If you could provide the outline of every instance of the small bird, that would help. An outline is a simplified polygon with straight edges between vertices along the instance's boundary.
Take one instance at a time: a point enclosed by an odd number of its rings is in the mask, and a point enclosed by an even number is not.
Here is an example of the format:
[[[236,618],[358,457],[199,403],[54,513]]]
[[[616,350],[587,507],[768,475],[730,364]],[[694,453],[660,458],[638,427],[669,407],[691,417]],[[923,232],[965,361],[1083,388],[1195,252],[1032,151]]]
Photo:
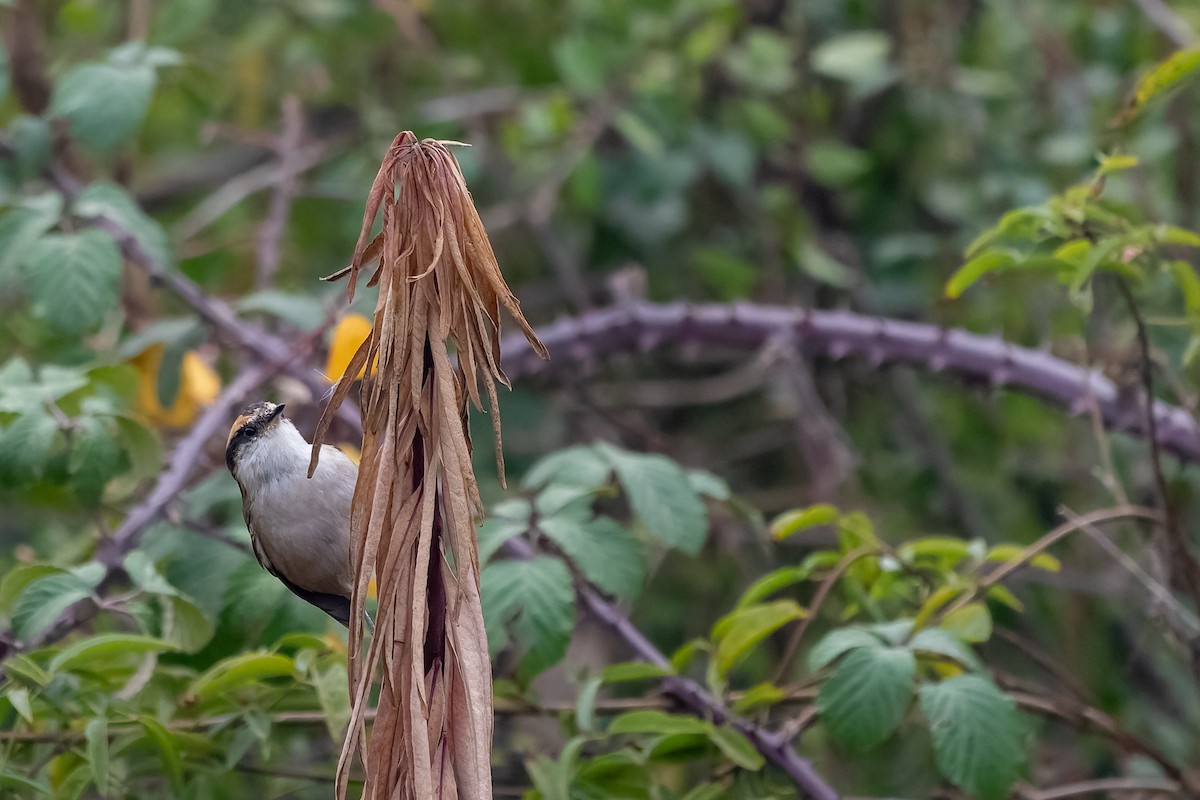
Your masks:
[[[226,462],[242,493],[244,517],[251,537],[253,551],[260,564],[298,596],[348,626],[351,609],[352,580],[349,559],[349,517],[358,468],[344,453],[330,445],[323,445],[318,468],[310,481],[306,476],[312,448],[289,419],[283,416],[284,405],[262,402],[248,406],[231,426],[226,449]]]

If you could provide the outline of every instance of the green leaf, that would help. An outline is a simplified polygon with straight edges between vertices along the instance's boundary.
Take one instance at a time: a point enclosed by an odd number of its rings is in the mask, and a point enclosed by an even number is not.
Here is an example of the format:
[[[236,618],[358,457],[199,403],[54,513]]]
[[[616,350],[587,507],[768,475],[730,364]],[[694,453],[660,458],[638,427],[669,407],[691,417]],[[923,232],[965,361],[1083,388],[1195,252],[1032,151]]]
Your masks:
[[[102,795],[108,794],[109,772],[109,755],[108,720],[104,717],[97,717],[89,721],[85,727],[86,751],[89,767],[98,792]]]
[[[16,356],[0,367],[0,412],[23,413],[34,411],[41,411],[43,403],[55,401],[78,389],[88,385],[88,379],[82,370],[51,365],[41,366],[35,379],[32,368],[22,359]]]
[[[742,733],[732,728],[713,724],[708,731],[708,737],[722,752],[729,760],[739,767],[754,771],[761,769],[765,763],[765,759]]]
[[[132,582],[139,588],[151,594],[172,595],[178,594],[178,590],[167,581],[159,571],[151,557],[144,550],[138,549],[127,554],[123,560],[123,567]]]
[[[898,554],[902,560],[909,561],[921,557],[927,557],[946,560],[951,567],[971,555],[971,543],[965,540],[951,537],[925,537],[907,542],[899,549]]]
[[[51,789],[45,785],[20,775],[8,771],[9,766],[17,767],[11,762],[0,765],[0,786],[11,786],[29,790],[35,792],[40,795],[47,795],[51,794]]]
[[[1026,548],[1016,545],[1006,545],[1002,544],[990,548],[985,555],[984,560],[989,562],[1008,561],[1022,555]],[[1061,562],[1052,555],[1045,553],[1038,553],[1027,561],[1030,566],[1050,572],[1061,572]]]
[[[240,313],[264,313],[278,318],[301,330],[313,330],[319,325],[324,316],[324,306],[318,298],[303,294],[285,292],[277,290],[262,290],[247,295],[238,300],[235,306]]]
[[[608,593],[624,598],[633,598],[640,592],[644,578],[644,545],[610,517],[591,517],[589,510],[586,515],[566,513],[540,520],[538,524],[539,530],[556,543],[589,580]]]
[[[575,720],[577,728],[581,731],[592,732],[596,730],[595,723],[595,705],[598,692],[604,682],[601,677],[593,677],[585,681],[577,694],[575,705]]]
[[[127,634],[103,634],[83,639],[60,652],[50,661],[49,668],[51,672],[68,671],[78,667],[88,667],[97,663],[102,663],[129,654],[140,654],[150,652],[159,653],[178,649],[171,643],[155,637]]]
[[[174,796],[180,797],[184,788],[184,778],[183,767],[176,738],[162,723],[152,717],[145,715],[139,715],[137,720],[144,733],[145,738],[157,749],[164,769],[170,781]]]
[[[819,690],[816,703],[832,738],[848,749],[861,752],[879,745],[889,737],[899,724],[912,700],[916,661],[910,650],[894,647],[857,648],[842,660]]]
[[[12,617],[14,629],[21,639],[27,640],[37,636],[52,624],[71,605],[91,595],[94,584],[90,584],[70,572],[42,577],[28,586],[17,601]]]
[[[778,591],[806,580],[812,572],[811,568],[802,565],[795,567],[786,567],[775,570],[761,577],[743,592],[735,606],[735,610],[746,608],[755,604]]]
[[[1176,260],[1170,263],[1171,272],[1184,298],[1186,311],[1190,315],[1200,315],[1200,278],[1197,274],[1195,269],[1189,262]]]
[[[50,457],[58,430],[57,421],[47,413],[40,411],[32,411],[17,418],[0,433],[0,480],[15,484],[24,483],[41,476]]]
[[[170,267],[173,261],[168,235],[161,225],[145,213],[127,191],[114,184],[98,181],[90,184],[82,191],[73,208],[74,213],[78,216],[87,219],[103,217],[117,224],[133,238],[160,267]],[[319,321],[321,314],[319,309],[312,318]],[[194,326],[195,320],[191,318],[190,323]]]
[[[887,34],[880,31],[863,30],[844,33],[826,39],[812,51],[811,61],[813,70],[821,75],[857,85],[864,92],[875,90],[888,83],[892,74],[888,64],[891,42]]]
[[[62,330],[75,333],[95,329],[117,305],[121,268],[121,256],[115,243],[105,231],[88,229],[74,234],[50,234],[37,241],[31,249],[26,267],[34,313]]]
[[[707,736],[710,729],[709,724],[698,718],[674,714],[656,710],[640,710],[625,713],[614,719],[608,729],[608,733],[613,735],[620,734],[696,734]]]
[[[712,635],[717,644],[716,659],[718,674],[723,677],[749,654],[755,646],[772,633],[790,622],[803,617],[807,614],[794,600],[783,600],[739,609],[727,615],[715,624]]]
[[[145,115],[156,82],[154,69],[146,64],[118,65],[108,63],[91,63],[75,67],[57,82],[49,109],[51,115],[69,120],[72,136],[94,152],[108,152],[129,141],[137,132]]]
[[[69,471],[73,478],[73,486],[83,502],[87,504],[98,502],[108,481],[121,470],[123,454],[117,436],[117,424],[111,417],[82,417],[76,421],[76,425],[72,433],[72,444],[68,464]]]
[[[350,700],[347,691],[347,672],[344,664],[334,663],[324,670],[314,671],[310,679],[316,693],[321,710],[325,717],[327,729],[333,742],[340,744],[344,738],[350,717]]]
[[[31,564],[19,564],[6,573],[0,583],[0,613],[7,614],[13,604],[30,584],[42,577],[53,574],[61,574],[67,571],[53,564],[33,563]]]
[[[882,641],[879,636],[859,627],[847,627],[834,630],[824,636],[808,654],[807,661],[810,671],[819,671],[847,653],[862,647],[881,647]]]
[[[787,696],[786,692],[774,683],[765,682],[759,684],[744,692],[733,702],[732,709],[735,713],[741,714],[762,706],[769,706],[779,702]]]
[[[10,654],[5,661],[4,665],[5,671],[9,676],[19,678],[32,685],[42,687],[48,686],[53,677],[32,659],[22,654]]]
[[[24,721],[30,725],[34,725],[34,718],[31,705],[29,692],[27,688],[10,686],[3,696],[7,698],[17,713]]]
[[[946,285],[945,296],[952,299],[957,298],[969,287],[989,273],[1009,268],[1017,262],[1012,253],[1002,250],[989,250],[970,259],[952,275]]]
[[[482,572],[481,591],[490,649],[494,655],[508,643],[510,629],[518,649],[524,653],[518,672],[524,679],[538,674],[559,661],[565,653],[575,622],[574,590],[571,575],[562,561],[551,557],[540,556],[527,561],[503,561],[491,564]]]
[[[732,496],[732,492],[727,481],[712,473],[704,470],[688,470],[686,474],[690,485],[696,493],[720,502],[728,502]]]
[[[215,631],[213,623],[194,601],[187,597],[179,594],[170,595],[160,599],[169,615],[170,623],[163,631],[163,638],[185,653],[197,653],[213,638]]]
[[[598,444],[597,448],[610,463],[618,478],[634,512],[650,535],[668,545],[690,554],[697,554],[703,546],[707,533],[707,513],[704,503],[691,487],[686,474],[676,463],[665,457],[627,452],[606,444]]]
[[[187,694],[201,701],[223,697],[247,685],[259,682],[268,678],[292,676],[294,671],[294,663],[292,659],[281,655],[261,652],[237,655],[219,662],[195,680],[189,688]]]
[[[1177,51],[1154,67],[1139,79],[1132,99],[1114,122],[1118,124],[1125,124],[1137,117],[1150,101],[1173,88],[1200,68],[1200,48],[1195,47]]]
[[[24,198],[21,203],[0,216],[0,282],[6,282],[13,277],[14,271],[24,266],[28,261],[31,249],[42,236],[57,224],[62,214],[63,204],[61,195],[55,191]]]
[[[1009,789],[1022,769],[1026,758],[1020,721],[1014,702],[989,680],[977,675],[963,675],[939,683],[922,686],[919,695],[920,708],[930,723],[937,765],[946,778],[970,794],[988,800],[998,800],[1008,796]]]
[[[477,536],[480,564],[486,564],[507,541],[523,534],[529,529],[528,521],[517,521],[493,516],[486,519],[477,530]]]
[[[949,631],[965,642],[978,643],[987,641],[992,633],[992,620],[990,612],[985,604],[978,602],[973,602],[944,615],[939,626]]]
[[[820,525],[831,525],[836,522],[840,514],[837,508],[828,504],[817,504],[807,508],[790,511],[779,516],[770,525],[770,533],[773,539],[780,540],[788,538],[798,533]]]
[[[913,651],[947,657],[972,670],[982,670],[982,664],[979,659],[970,648],[950,632],[942,628],[926,628],[918,632],[910,641],[908,645]]]
[[[603,683],[614,683],[653,679],[659,679],[672,674],[671,671],[651,663],[640,661],[632,661],[609,665],[604,668],[600,676]]]
[[[576,445],[553,453],[538,460],[526,473],[521,484],[528,489],[535,489],[550,484],[573,486],[592,491],[608,483],[613,468],[595,447],[584,445]]]

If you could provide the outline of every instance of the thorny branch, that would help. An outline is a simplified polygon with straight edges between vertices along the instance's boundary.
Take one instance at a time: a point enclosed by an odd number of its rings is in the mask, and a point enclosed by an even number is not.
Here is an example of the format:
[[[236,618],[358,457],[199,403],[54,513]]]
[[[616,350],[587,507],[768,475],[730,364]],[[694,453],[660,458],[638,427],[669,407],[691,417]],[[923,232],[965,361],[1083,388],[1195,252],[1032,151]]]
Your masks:
[[[721,701],[711,695],[696,682],[680,676],[669,676],[662,680],[662,690],[696,715],[736,729],[750,741],[763,757],[787,774],[797,787],[814,800],[837,800],[840,796],[813,767],[811,763],[798,755],[785,735],[771,731],[732,714]],[[595,588],[582,581],[576,585],[577,598],[590,614],[620,637],[640,659],[665,669],[670,669],[670,662],[623,613],[605,599]],[[508,540],[504,549],[515,558],[528,559],[536,555],[533,548],[527,541],[517,538]]]

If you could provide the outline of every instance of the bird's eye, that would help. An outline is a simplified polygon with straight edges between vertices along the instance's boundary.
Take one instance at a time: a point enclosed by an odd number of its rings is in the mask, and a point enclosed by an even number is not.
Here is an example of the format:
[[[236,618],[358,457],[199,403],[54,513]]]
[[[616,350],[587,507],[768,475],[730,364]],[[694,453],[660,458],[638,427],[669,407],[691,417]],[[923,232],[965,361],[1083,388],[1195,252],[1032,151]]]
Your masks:
[[[248,425],[243,428],[243,435],[248,438],[255,438],[259,432],[257,427],[252,425]]]

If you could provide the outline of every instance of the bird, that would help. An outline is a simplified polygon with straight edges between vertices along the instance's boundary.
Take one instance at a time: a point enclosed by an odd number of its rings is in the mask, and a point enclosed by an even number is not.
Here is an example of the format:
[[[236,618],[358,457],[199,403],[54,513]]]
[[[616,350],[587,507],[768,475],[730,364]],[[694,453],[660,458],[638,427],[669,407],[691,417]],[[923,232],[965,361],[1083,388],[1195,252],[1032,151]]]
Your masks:
[[[253,553],[260,564],[292,592],[348,628],[351,611],[352,578],[350,566],[349,519],[358,467],[350,458],[332,445],[323,445],[318,468],[310,480],[307,473],[312,446],[284,414],[285,405],[259,401],[247,407],[232,424],[226,444],[226,463],[241,491],[244,518],[250,534]]]

